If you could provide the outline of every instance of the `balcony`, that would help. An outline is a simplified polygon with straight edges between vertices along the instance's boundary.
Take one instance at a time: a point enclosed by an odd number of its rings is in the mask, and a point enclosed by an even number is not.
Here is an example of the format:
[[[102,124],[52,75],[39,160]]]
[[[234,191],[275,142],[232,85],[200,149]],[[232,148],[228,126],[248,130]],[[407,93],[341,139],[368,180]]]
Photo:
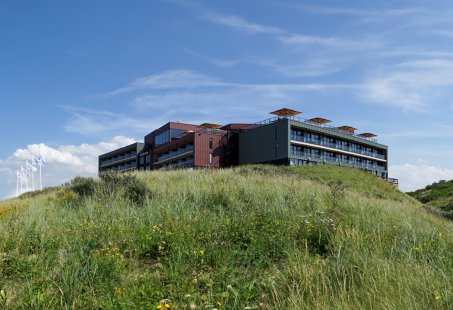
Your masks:
[[[102,166],[100,167],[105,166],[110,165],[110,164],[119,162],[123,161],[134,160],[136,159],[136,153],[130,153],[126,154],[119,156],[106,160],[101,160],[100,165]]]
[[[321,139],[314,139],[305,137],[301,135],[293,134],[291,134],[291,140],[313,144],[341,150],[350,152],[360,154],[371,157],[385,160],[385,156],[377,153],[378,152],[372,152],[354,147],[344,145],[340,143],[333,143],[325,141]]]
[[[159,162],[167,161],[182,155],[183,154],[189,153],[193,152],[193,145],[187,145],[186,147],[177,149],[164,154],[159,155],[156,163],[161,163]]]
[[[292,150],[291,155],[295,156],[299,156],[312,159],[316,159],[321,161],[325,161],[329,163],[335,163],[369,170],[386,171],[385,167],[374,164],[359,162],[352,160],[345,160],[339,157],[337,157],[315,154],[307,152],[293,151]]]

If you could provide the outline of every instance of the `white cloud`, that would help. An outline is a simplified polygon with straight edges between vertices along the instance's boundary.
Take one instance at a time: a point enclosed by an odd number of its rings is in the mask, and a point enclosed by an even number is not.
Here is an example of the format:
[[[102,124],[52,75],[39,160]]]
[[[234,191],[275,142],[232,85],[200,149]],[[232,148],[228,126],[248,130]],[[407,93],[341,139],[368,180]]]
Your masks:
[[[94,144],[68,145],[62,145],[55,148],[45,144],[32,144],[22,149],[18,149],[8,158],[0,161],[0,199],[4,199],[14,195],[16,188],[16,171],[21,165],[24,166],[25,160],[31,160],[33,155],[42,154],[46,160],[48,164],[42,169],[44,186],[53,186],[61,184],[68,181],[77,176],[93,176],[97,175],[98,156],[109,151],[134,143],[134,139],[123,136],[116,136],[110,140],[101,142]],[[35,183],[37,187],[36,178]]]
[[[412,191],[423,188],[427,185],[431,184],[440,180],[449,180],[453,179],[453,169],[449,169],[439,168],[431,165],[425,164],[421,164],[415,165],[410,163],[406,163],[401,165],[396,165],[390,166],[389,171],[390,177],[394,177],[399,179],[400,189],[403,191]]]
[[[391,17],[400,17],[406,15],[412,15],[416,13],[422,12],[423,10],[419,8],[411,8],[389,9],[381,9],[381,10],[349,8],[341,7],[330,7],[318,6],[300,5],[296,5],[296,7],[306,12],[311,13],[319,14],[336,15],[347,15],[359,17],[363,18],[364,20],[371,21],[385,20]]]
[[[441,98],[447,97],[453,84],[453,61],[442,59],[423,59],[425,60],[410,61],[401,63],[392,68],[386,73],[382,73],[377,76],[370,79],[364,83],[364,91],[363,95],[368,99],[374,102],[391,105],[406,110],[414,110],[425,111],[429,106],[432,111],[431,103],[439,105]]]
[[[81,134],[87,136],[98,135],[102,133],[110,133],[123,132],[126,130],[129,132],[148,130],[150,125],[150,121],[142,117],[138,118],[129,116],[122,113],[113,113],[108,111],[96,110],[66,106],[63,109],[71,115],[71,119],[64,125],[65,131]]]
[[[340,37],[336,36],[332,37],[323,37],[310,35],[296,34],[290,34],[288,35],[280,36],[280,41],[284,44],[290,46],[310,46],[310,45],[323,47],[336,48],[342,50],[353,50],[356,52],[362,50],[376,49],[384,47],[386,43],[377,37],[366,37],[353,39]]]
[[[218,14],[211,12],[205,12],[202,17],[210,21],[210,22],[228,27],[238,31],[250,34],[270,34],[275,35],[283,32],[283,30],[277,27],[258,24],[249,22],[242,18],[237,16],[229,16]]]
[[[183,49],[189,54],[203,60],[204,61],[212,65],[220,67],[229,68],[233,67],[237,65],[241,62],[241,59],[230,60],[226,60],[213,57],[197,52],[187,48]]]
[[[112,95],[120,94],[143,89],[163,89],[182,88],[205,87],[211,87],[224,86],[226,85],[215,78],[189,70],[180,69],[182,70],[169,70],[160,74],[143,77],[137,79],[131,83],[110,93]]]

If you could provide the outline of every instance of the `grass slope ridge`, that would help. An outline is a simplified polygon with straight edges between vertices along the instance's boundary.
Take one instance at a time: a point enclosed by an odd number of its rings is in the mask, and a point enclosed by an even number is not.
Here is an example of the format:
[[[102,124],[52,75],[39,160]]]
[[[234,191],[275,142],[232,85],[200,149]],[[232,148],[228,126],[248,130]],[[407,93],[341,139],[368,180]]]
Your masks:
[[[221,170],[151,172],[103,177],[100,181],[78,178],[67,186],[0,203],[0,309],[229,309],[440,309],[453,307],[453,224],[428,214],[416,200],[396,190],[378,178],[358,170],[332,166],[284,168],[268,166],[252,166]]]
[[[425,187],[424,189],[420,189],[413,192],[409,192],[408,194],[426,205],[430,211],[434,213],[445,217],[453,221],[453,180],[448,181],[442,180],[434,183]]]

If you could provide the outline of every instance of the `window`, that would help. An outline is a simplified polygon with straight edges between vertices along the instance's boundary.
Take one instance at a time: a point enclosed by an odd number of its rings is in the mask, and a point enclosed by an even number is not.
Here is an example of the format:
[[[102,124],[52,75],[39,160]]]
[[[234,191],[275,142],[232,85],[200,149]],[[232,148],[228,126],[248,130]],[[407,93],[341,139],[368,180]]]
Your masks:
[[[211,138],[209,138],[209,148],[212,152],[213,146],[213,139]]]
[[[169,142],[170,140],[170,132],[171,131],[167,130],[162,133],[154,137],[154,143],[157,147],[157,145],[161,145]]]

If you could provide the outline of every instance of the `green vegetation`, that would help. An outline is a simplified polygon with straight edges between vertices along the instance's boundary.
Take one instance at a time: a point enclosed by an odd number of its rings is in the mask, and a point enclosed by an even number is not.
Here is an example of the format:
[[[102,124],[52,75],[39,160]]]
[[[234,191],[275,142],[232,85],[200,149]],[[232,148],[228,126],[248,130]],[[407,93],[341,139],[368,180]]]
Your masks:
[[[221,170],[153,172],[106,176],[98,180],[78,178],[67,185],[17,199],[0,202],[0,309],[279,309],[440,309],[453,308],[453,223],[427,213],[419,202],[371,175],[358,170],[332,166],[285,168],[269,166],[252,166]]]
[[[447,181],[443,180],[427,186],[423,189],[412,192],[407,193],[426,205],[427,210],[432,213],[442,216],[451,220],[453,220],[453,180]]]

